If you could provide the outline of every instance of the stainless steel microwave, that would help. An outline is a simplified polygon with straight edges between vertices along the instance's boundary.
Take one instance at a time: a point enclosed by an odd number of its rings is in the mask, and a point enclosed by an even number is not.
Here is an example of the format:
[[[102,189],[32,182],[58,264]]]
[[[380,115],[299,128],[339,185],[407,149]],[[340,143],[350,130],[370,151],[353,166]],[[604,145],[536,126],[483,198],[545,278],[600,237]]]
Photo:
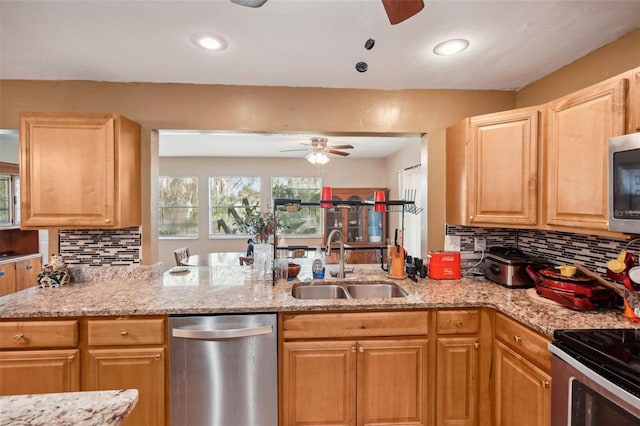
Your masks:
[[[609,230],[626,233],[640,234],[640,133],[626,135],[610,138],[608,147],[609,157]]]

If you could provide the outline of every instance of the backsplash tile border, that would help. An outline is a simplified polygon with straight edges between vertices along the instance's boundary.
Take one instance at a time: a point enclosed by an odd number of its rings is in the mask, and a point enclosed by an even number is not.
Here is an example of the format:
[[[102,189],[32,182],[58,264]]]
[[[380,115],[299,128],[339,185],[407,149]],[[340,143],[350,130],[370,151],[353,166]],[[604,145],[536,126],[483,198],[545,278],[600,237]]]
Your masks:
[[[532,255],[545,258],[556,264],[572,264],[576,262],[583,264],[587,268],[604,276],[606,275],[606,263],[610,260],[617,257],[620,251],[628,244],[628,240],[601,237],[592,235],[563,232],[523,229],[468,227],[448,224],[445,231],[446,235],[461,236],[461,251],[473,251],[473,237],[482,237],[486,239],[488,248],[494,246],[508,246],[517,247]],[[634,244],[631,248],[636,254],[640,254],[640,242]]]

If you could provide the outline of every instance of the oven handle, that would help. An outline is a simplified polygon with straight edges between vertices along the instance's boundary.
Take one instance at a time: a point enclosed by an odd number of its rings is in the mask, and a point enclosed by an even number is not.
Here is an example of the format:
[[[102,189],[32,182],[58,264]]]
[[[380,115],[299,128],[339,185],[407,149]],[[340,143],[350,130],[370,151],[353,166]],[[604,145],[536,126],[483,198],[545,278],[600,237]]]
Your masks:
[[[249,337],[273,333],[273,328],[272,324],[267,326],[262,326],[246,328],[234,329],[206,330],[191,328],[176,328],[172,329],[172,337],[200,340],[225,340],[239,338]]]

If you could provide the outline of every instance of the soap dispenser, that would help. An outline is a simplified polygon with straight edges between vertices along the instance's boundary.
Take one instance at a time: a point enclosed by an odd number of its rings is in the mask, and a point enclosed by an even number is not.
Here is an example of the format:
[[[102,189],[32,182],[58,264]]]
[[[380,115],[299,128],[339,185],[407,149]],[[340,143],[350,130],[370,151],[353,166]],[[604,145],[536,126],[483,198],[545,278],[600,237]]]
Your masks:
[[[325,266],[323,254],[320,247],[316,247],[314,258],[312,264],[312,273],[314,279],[324,279],[325,273]]]

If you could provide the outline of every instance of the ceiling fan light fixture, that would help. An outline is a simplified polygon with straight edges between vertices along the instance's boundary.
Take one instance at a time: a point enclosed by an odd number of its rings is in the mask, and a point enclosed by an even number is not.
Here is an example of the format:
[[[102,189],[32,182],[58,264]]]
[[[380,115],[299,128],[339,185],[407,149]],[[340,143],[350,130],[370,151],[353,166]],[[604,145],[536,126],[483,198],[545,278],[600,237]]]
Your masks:
[[[318,165],[323,165],[329,162],[329,158],[328,157],[325,153],[321,152],[311,152],[305,156],[305,160],[306,158],[311,164]]]
[[[247,7],[256,8],[261,7],[268,0],[231,0],[232,3]]]
[[[470,44],[468,40],[459,38],[461,39],[453,39],[441,42],[434,47],[433,51],[436,55],[443,56],[449,56],[454,55],[463,51],[468,48],[469,44]]]
[[[196,46],[206,50],[215,51],[221,51],[227,48],[227,42],[224,38],[210,33],[199,32],[191,35],[191,40]]]

